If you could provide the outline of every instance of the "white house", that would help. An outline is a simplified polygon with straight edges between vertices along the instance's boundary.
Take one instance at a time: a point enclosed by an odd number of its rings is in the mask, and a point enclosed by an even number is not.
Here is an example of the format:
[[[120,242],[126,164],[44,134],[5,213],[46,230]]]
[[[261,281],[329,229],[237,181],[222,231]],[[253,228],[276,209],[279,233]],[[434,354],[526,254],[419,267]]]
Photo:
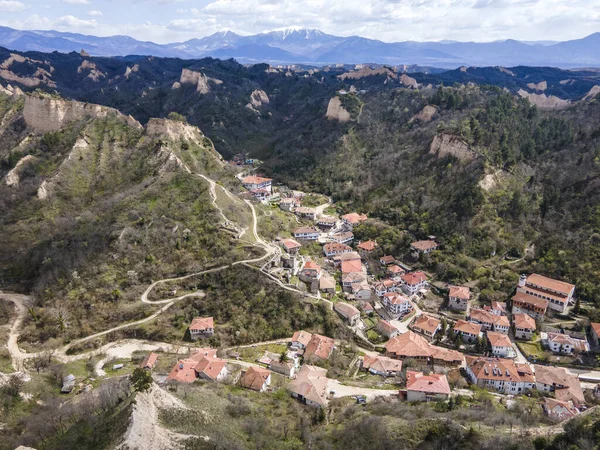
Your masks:
[[[195,317],[189,327],[190,336],[192,340],[196,340],[202,338],[208,338],[214,335],[214,322],[213,317]]]
[[[402,288],[408,295],[412,295],[416,294],[420,291],[428,286],[427,279],[425,273],[420,271],[416,271],[405,274],[400,277],[402,281]]]
[[[254,190],[263,189],[271,192],[272,188],[272,179],[256,176],[246,176],[242,181],[242,185],[247,189],[251,191]]]
[[[453,329],[453,332],[461,336],[464,342],[471,343],[476,342],[478,338],[482,335],[481,331],[482,327],[481,325],[466,321],[461,319],[456,322]]]
[[[495,356],[505,358],[516,358],[516,353],[510,340],[508,336],[504,334],[496,332],[487,331],[487,338],[491,348],[491,353]]]
[[[398,293],[393,292],[391,293],[383,294],[382,301],[387,310],[394,317],[398,317],[407,313],[412,310],[412,303],[409,298],[404,295]]]
[[[449,291],[449,308],[461,311],[468,311],[468,303],[470,299],[470,288],[465,286],[450,286]]]
[[[317,240],[320,236],[321,232],[317,228],[313,227],[301,227],[294,230],[294,235],[295,239],[312,240]]]
[[[512,359],[490,358],[465,356],[467,363],[466,370],[468,378],[479,387],[495,391],[506,394],[521,394],[532,390],[535,386],[535,375],[528,364],[516,364]]]
[[[518,313],[512,315],[515,335],[517,339],[531,340],[536,330],[536,323],[534,319],[530,316],[526,314],[522,313]]]
[[[407,371],[406,375],[407,379],[406,383],[407,401],[444,401],[448,399],[451,392],[446,375],[440,374],[432,374],[426,375],[421,372]]]
[[[240,380],[240,383],[242,387],[260,392],[263,392],[267,389],[271,382],[271,371],[260,367],[250,366],[242,376]]]

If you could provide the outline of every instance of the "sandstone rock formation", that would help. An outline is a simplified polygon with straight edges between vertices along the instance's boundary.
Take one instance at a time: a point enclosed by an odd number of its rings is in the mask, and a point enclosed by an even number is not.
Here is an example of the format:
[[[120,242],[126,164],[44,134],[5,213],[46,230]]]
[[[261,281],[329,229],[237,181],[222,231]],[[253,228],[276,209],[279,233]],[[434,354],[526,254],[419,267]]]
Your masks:
[[[401,74],[403,75],[400,78],[400,83],[408,87],[411,87],[417,90],[418,86],[417,80],[405,74]]]
[[[528,83],[527,86],[530,89],[544,92],[547,88],[547,82],[544,80],[539,83],[535,84],[536,83]]]
[[[21,171],[24,167],[29,161],[35,160],[35,157],[31,155],[27,155],[19,160],[15,166],[6,176],[5,181],[7,186],[18,186],[20,179],[20,175]]]
[[[420,112],[413,116],[411,120],[411,122],[415,120],[418,120],[422,122],[426,123],[430,122],[437,112],[437,108],[434,106],[430,105],[426,105]]]
[[[530,93],[522,89],[518,91],[518,95],[523,98],[527,98],[531,103],[543,109],[557,109],[566,107],[571,103],[567,100],[564,100],[552,95],[547,97],[545,94],[538,94]]]
[[[182,69],[179,84],[192,84],[196,85],[196,89],[198,93],[205,94],[210,92],[211,88],[209,82],[213,83],[218,85],[224,83],[220,80],[216,79],[207,77],[206,75],[200,72],[195,71],[188,69]]]
[[[43,133],[56,131],[62,128],[70,122],[87,117],[97,118],[115,115],[123,120],[133,127],[142,128],[140,123],[130,116],[125,116],[115,109],[98,105],[52,98],[43,96],[27,95],[25,99],[23,114],[25,121],[30,128],[38,133]]]
[[[124,74],[125,78],[129,78],[132,73],[135,73],[139,71],[139,66],[140,65],[136,64],[134,66],[130,68],[129,66],[127,67],[125,72]]]
[[[476,158],[476,153],[471,150],[466,142],[465,142],[459,137],[455,135],[447,133],[440,133],[435,136],[431,144],[429,154],[436,154],[439,159],[449,155],[453,156],[462,161],[470,161]]]
[[[390,78],[397,78],[397,74],[390,69],[386,67],[382,67],[374,69],[368,66],[367,66],[355,71],[351,71],[340,75],[337,77],[341,80],[352,79],[358,79],[363,78],[368,76],[381,75],[385,75]]]
[[[515,73],[508,69],[503,67],[497,67],[498,70],[513,77],[517,76],[516,75]]]
[[[0,64],[0,77],[8,81],[17,82],[28,87],[36,87],[42,84],[44,84],[50,87],[56,87],[56,83],[51,79],[54,68],[49,63],[31,59],[17,54],[10,54],[9,58],[8,58]],[[33,75],[29,76],[21,76],[12,72],[10,69],[14,62],[21,63],[29,63],[37,66],[37,69]],[[39,66],[45,66],[49,68],[47,70]]]
[[[600,86],[598,85],[594,86],[593,86],[589,92],[583,97],[583,101],[595,99],[600,93]]]
[[[107,76],[97,68],[96,64],[85,59],[78,68],[77,72],[80,74],[86,71],[90,72],[86,76],[97,83],[101,78],[105,78]]]
[[[262,90],[254,90],[251,95],[250,98],[250,103],[251,103],[253,107],[258,108],[262,106],[264,104],[269,104],[270,100],[267,94]]]
[[[182,139],[193,140],[201,140],[204,136],[200,129],[194,126],[178,121],[167,119],[151,118],[146,125],[146,134],[153,137],[162,136],[174,141]]]
[[[337,120],[341,122],[346,122],[350,120],[351,116],[349,112],[342,106],[340,98],[336,96],[330,99],[327,110],[326,115],[327,119],[332,120]]]

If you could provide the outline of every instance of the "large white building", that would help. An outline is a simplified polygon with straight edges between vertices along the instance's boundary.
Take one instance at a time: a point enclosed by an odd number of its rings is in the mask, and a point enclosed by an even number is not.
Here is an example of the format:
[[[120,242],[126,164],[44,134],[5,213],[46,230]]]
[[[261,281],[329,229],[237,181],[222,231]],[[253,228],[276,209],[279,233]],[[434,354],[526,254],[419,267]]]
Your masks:
[[[529,365],[525,364],[516,364],[513,360],[509,359],[465,356],[467,364],[466,371],[471,381],[479,387],[497,391],[497,392],[507,394],[521,394],[529,391],[535,388],[535,376]]]
[[[542,299],[547,300],[549,308],[558,312],[563,313],[567,311],[569,304],[573,299],[575,289],[575,285],[536,274],[532,274],[528,276],[521,276],[517,291]]]

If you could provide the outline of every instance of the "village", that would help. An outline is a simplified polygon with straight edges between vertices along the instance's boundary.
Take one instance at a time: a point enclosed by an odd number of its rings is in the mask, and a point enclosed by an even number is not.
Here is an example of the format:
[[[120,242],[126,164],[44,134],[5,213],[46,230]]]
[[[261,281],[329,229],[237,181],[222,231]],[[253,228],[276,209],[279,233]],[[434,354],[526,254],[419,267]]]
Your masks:
[[[600,372],[584,369],[583,360],[592,356],[599,344],[600,324],[595,323],[578,330],[563,326],[576,301],[574,285],[538,274],[521,275],[509,302],[482,302],[470,286],[447,285],[436,281],[425,271],[412,269],[409,264],[443,249],[434,236],[411,242],[408,258],[381,254],[376,240],[355,241],[353,230],[370,219],[366,215],[355,212],[338,215],[329,201],[319,206],[303,206],[304,193],[274,187],[272,178],[239,174],[247,193],[241,194],[256,203],[292,215],[297,226],[274,240],[279,249],[261,270],[285,286],[290,286],[314,301],[323,301],[337,313],[350,332],[351,339],[345,341],[299,329],[289,338],[232,349],[215,349],[206,344],[219,325],[210,317],[197,317],[189,325],[189,337],[202,347],[192,347],[188,356],[177,359],[167,376],[154,375],[156,381],[169,387],[201,380],[232,383],[253,391],[268,392],[282,386],[299,402],[316,407],[326,407],[333,398],[350,396],[361,404],[381,396],[411,402],[445,403],[456,397],[473,395],[472,388],[488,390],[504,402],[519,396],[535,396],[550,421],[561,422],[576,416],[593,406],[600,395]],[[160,356],[152,352],[140,366],[152,371]],[[337,370],[345,357],[342,370]]]

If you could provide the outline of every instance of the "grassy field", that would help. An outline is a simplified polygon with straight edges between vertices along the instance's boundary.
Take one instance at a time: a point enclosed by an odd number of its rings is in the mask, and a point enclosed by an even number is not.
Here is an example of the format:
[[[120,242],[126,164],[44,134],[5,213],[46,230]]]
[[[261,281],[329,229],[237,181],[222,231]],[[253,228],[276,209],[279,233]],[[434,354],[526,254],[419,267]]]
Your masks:
[[[547,356],[547,354],[542,347],[540,340],[536,342],[517,342],[518,346],[525,356],[529,359],[541,359]]]
[[[239,353],[241,360],[248,362],[255,363],[259,359],[267,352],[273,353],[279,355],[287,349],[287,345],[268,344],[270,345],[266,345],[253,347],[235,348],[227,353],[235,352]]]

